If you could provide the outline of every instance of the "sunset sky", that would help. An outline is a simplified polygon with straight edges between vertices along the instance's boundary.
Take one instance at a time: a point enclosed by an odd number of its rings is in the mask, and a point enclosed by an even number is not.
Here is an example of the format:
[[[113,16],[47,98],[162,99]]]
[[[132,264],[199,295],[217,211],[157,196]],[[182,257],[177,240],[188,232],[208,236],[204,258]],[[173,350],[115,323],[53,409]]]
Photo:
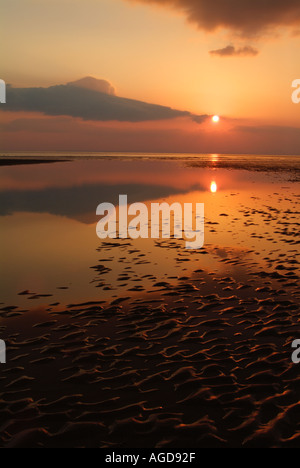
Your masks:
[[[292,102],[292,81],[300,77],[300,0],[214,0],[9,0],[1,0],[1,43],[6,45],[1,52],[1,77],[8,84],[6,104],[0,104],[1,151],[52,151],[56,150],[85,151],[112,151],[246,153],[300,154],[300,105]],[[214,124],[210,118],[215,114],[220,116],[220,122]],[[89,79],[79,81],[85,77],[92,77],[100,81]]]

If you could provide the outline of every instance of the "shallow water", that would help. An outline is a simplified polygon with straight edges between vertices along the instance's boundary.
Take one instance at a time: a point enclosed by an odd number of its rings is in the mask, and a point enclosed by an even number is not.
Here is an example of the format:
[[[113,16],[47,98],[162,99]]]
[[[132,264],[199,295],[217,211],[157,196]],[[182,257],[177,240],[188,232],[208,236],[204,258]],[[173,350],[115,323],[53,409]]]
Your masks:
[[[180,276],[182,269],[189,272],[198,266],[222,273],[222,264],[219,260],[227,249],[233,249],[249,263],[256,262],[263,266],[274,257],[279,259],[279,251],[287,258],[293,254],[297,231],[297,206],[299,187],[290,177],[297,175],[298,167],[293,157],[276,157],[276,164],[284,165],[287,171],[271,172],[270,157],[251,156],[251,164],[255,163],[261,170],[231,169],[247,162],[246,156],[202,155],[190,160],[191,155],[167,155],[168,160],[155,156],[155,160],[137,158],[123,157],[114,153],[108,161],[102,155],[96,154],[93,160],[84,160],[78,155],[70,161],[50,164],[2,166],[0,170],[0,203],[2,250],[2,267],[3,271],[1,289],[2,303],[16,305],[31,306],[33,296],[35,305],[45,304],[44,298],[36,295],[51,294],[58,302],[84,301],[86,297],[96,301],[100,297],[105,299],[125,291],[130,282],[123,287],[118,278],[130,264],[137,279],[150,272],[162,281],[173,273]],[[128,203],[141,201],[148,204],[154,201],[205,203],[205,248],[212,251],[213,246],[220,248],[205,256],[196,251],[189,253],[183,249],[181,255],[189,255],[188,267],[179,264],[168,249],[160,249],[157,240],[129,240],[133,248],[140,251],[132,253],[130,259],[122,259],[122,247],[114,248],[113,254],[96,235],[95,226],[99,218],[96,214],[97,204],[104,202],[118,203],[118,195],[128,193]],[[102,277],[111,289],[95,289],[94,270],[90,268],[102,258],[109,270]],[[217,189],[216,194],[210,191],[212,181],[216,183]],[[33,294],[22,296],[17,294],[27,289]],[[227,165],[227,169],[216,167],[221,161]],[[288,218],[284,227],[282,222],[288,211]],[[148,288],[146,277],[142,283]],[[51,156],[67,157],[61,154]],[[179,239],[176,245],[181,246]],[[285,238],[289,233],[290,239]]]
[[[7,364],[1,366],[1,406],[3,421],[0,427],[0,445],[17,447],[299,447],[299,420],[296,416],[299,397],[299,372],[291,360],[291,343],[299,334],[299,176],[298,158],[257,157],[208,155],[202,157],[189,155],[147,156],[98,155],[85,159],[68,155],[69,160],[52,163],[4,165],[0,168],[1,264],[2,272],[0,318],[0,337],[7,342]],[[148,205],[154,201],[205,203],[204,245],[201,249],[187,250],[183,239],[110,239],[102,241],[96,236],[96,207],[101,201],[117,204],[119,194],[128,194],[129,203],[141,201]],[[47,157],[65,159],[66,155],[52,155]],[[249,161],[252,170],[245,169]],[[211,191],[213,181],[217,190]]]

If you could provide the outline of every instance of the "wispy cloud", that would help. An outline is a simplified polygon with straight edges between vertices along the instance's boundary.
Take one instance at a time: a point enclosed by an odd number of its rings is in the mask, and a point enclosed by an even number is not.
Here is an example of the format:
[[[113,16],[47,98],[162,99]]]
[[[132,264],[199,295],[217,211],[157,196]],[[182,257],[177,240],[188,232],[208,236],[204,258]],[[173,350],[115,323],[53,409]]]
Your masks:
[[[238,48],[232,45],[229,45],[225,47],[220,49],[212,50],[210,52],[211,55],[223,57],[242,56],[256,56],[259,52],[257,49],[251,46],[246,46]]]
[[[294,136],[298,138],[300,144],[300,127],[287,126],[271,125],[262,125],[258,126],[252,125],[247,126],[245,125],[239,125],[234,128],[238,131],[246,132],[254,134],[259,134],[270,135],[274,136],[275,134],[283,138],[289,139]]]
[[[107,94],[111,95],[115,95],[116,94],[115,89],[109,81],[102,79],[97,79],[91,76],[89,76],[70,82],[69,82],[65,85],[69,86],[73,86],[82,88],[89,89]]]

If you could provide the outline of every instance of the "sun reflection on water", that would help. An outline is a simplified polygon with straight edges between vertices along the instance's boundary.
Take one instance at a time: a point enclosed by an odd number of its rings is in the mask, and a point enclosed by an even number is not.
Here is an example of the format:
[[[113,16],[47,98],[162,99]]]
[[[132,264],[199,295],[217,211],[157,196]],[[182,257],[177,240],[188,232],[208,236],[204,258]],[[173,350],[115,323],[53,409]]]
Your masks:
[[[214,193],[217,191],[217,185],[215,181],[212,181],[210,185],[210,190],[213,194]]]

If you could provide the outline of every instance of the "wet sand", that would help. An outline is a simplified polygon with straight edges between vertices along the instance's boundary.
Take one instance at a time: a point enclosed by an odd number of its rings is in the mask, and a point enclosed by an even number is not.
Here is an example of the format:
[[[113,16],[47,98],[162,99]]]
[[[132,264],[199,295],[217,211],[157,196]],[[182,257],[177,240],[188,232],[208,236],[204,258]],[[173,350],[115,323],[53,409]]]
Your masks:
[[[2,447],[191,448],[253,448],[300,447],[300,367],[291,360],[291,342],[299,336],[299,209],[299,197],[295,194],[290,200],[290,209],[280,209],[281,194],[273,194],[270,200],[253,200],[252,206],[240,205],[239,219],[253,245],[249,242],[241,248],[243,241],[234,215],[220,210],[206,216],[206,228],[212,235],[199,252],[185,250],[183,240],[168,239],[154,241],[161,256],[168,254],[176,264],[163,278],[154,271],[145,251],[131,239],[102,241],[95,252],[95,263],[90,266],[98,298],[87,296],[85,301],[62,302],[58,297],[65,292],[70,294],[68,280],[56,290],[22,289],[17,292],[23,306],[1,303],[0,308],[0,335],[7,344],[7,364],[1,366],[1,410],[0,443]],[[223,246],[211,241],[221,227],[221,220],[226,220],[227,229],[237,234],[236,246]],[[118,259],[118,274],[116,279],[111,279],[114,259]],[[150,270],[142,275],[137,273],[137,268],[143,265]],[[263,225],[264,235],[256,228],[256,224]]]
[[[247,280],[240,282],[238,277],[217,277],[198,268],[190,278],[179,278],[176,288],[167,282],[153,282],[152,290],[119,297],[110,302],[71,304],[61,311],[39,309],[24,311],[2,307],[1,313],[8,351],[8,363],[1,373],[1,442],[4,447],[286,447],[299,447],[299,396],[300,382],[299,367],[291,362],[291,342],[299,332],[298,297],[295,290],[298,278],[292,270],[249,273]],[[228,262],[237,260],[229,257]]]

